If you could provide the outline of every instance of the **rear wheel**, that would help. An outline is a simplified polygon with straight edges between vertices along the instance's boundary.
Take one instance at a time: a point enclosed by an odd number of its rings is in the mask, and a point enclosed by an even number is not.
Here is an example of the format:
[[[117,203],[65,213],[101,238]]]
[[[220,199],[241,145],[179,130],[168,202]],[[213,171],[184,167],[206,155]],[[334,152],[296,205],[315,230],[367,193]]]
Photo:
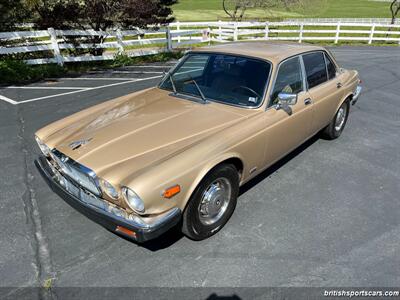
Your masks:
[[[349,100],[345,100],[339,108],[335,115],[335,116],[331,122],[322,132],[324,137],[331,140],[334,139],[338,138],[341,134],[347,122],[348,117],[350,108],[350,104]]]
[[[236,206],[239,187],[239,175],[237,169],[232,165],[226,163],[216,167],[203,179],[194,192],[185,210],[183,215],[182,232],[188,237],[194,240],[203,240],[217,233],[227,222],[231,216]]]

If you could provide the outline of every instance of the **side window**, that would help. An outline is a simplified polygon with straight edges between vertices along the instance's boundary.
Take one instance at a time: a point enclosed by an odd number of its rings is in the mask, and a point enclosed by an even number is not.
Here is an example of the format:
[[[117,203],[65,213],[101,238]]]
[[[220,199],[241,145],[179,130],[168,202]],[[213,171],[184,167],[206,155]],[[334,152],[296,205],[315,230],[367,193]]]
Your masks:
[[[298,94],[300,92],[304,90],[303,83],[302,72],[299,57],[295,57],[284,62],[280,65],[271,97],[270,105],[278,104],[278,94],[282,92]]]
[[[336,75],[336,69],[334,64],[329,56],[330,55],[325,54],[326,64],[327,65],[328,77],[330,79],[334,78]]]
[[[308,85],[309,88],[312,88],[328,80],[326,68],[325,63],[324,54],[321,52],[312,53],[303,55],[303,59],[305,67]]]

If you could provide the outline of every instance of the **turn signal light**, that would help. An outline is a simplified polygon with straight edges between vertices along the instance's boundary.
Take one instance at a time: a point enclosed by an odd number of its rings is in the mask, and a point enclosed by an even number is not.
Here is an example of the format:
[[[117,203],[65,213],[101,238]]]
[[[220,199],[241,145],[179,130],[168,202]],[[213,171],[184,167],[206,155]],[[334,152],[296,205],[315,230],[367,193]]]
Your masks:
[[[166,198],[171,198],[175,195],[179,193],[181,190],[179,185],[174,185],[176,186],[173,186],[167,189],[163,192],[163,197]]]
[[[136,233],[133,231],[128,229],[121,226],[117,226],[116,231],[124,234],[128,236],[132,237],[136,239]]]

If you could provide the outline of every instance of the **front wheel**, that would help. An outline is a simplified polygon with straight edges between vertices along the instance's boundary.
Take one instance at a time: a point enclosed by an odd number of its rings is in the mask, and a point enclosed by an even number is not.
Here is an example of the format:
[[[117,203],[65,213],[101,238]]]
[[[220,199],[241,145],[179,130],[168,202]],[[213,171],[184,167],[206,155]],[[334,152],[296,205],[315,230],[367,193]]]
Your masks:
[[[341,134],[347,122],[347,121],[349,114],[350,106],[350,102],[347,100],[342,103],[342,104],[339,108],[335,115],[335,116],[331,122],[322,132],[324,137],[331,140],[334,139],[338,138]]]
[[[216,167],[208,173],[198,186],[191,197],[183,215],[182,232],[191,239],[196,240],[203,240],[217,233],[227,222],[231,216],[236,206],[239,188],[239,175],[237,169],[232,165],[226,163]]]

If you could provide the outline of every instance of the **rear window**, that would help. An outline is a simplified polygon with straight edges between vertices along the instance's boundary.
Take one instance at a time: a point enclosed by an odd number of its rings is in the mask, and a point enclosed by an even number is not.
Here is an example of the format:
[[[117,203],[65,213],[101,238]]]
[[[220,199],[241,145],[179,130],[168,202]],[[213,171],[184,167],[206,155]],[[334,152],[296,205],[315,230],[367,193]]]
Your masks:
[[[307,77],[308,87],[312,88],[322,83],[326,82],[328,78],[325,63],[324,54],[321,52],[312,53],[303,55],[303,59],[305,67]]]
[[[331,79],[335,77],[336,75],[336,69],[334,64],[329,56],[330,55],[325,54],[326,62],[327,66],[328,74],[329,79]]]

